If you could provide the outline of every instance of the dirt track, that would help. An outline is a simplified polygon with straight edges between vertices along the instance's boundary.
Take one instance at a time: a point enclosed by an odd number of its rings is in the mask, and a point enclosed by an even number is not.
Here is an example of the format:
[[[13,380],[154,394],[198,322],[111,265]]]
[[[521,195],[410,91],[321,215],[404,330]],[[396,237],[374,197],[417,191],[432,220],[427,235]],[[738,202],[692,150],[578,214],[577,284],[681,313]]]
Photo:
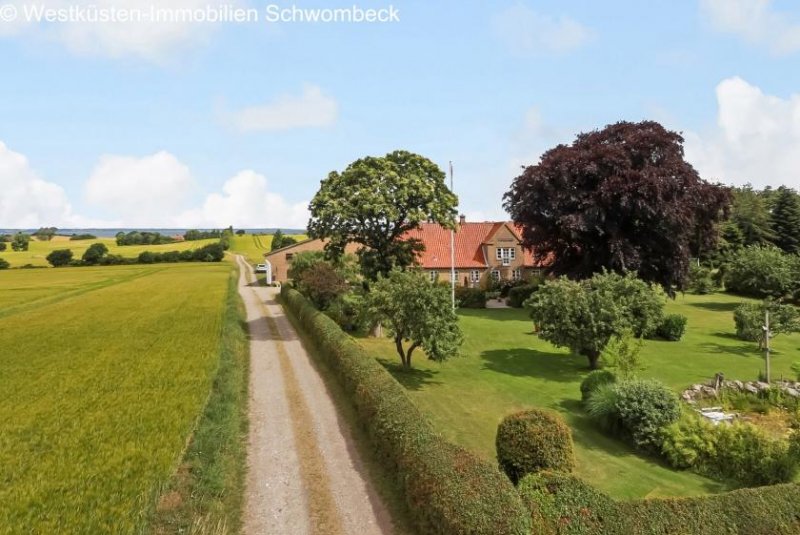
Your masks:
[[[276,299],[278,290],[255,285],[251,266],[238,256],[241,272],[239,290],[246,307],[251,340],[251,359],[248,460],[244,523],[244,533],[248,535],[356,534],[361,535],[392,533],[391,521],[385,507],[367,479],[346,422],[342,421],[322,380]]]

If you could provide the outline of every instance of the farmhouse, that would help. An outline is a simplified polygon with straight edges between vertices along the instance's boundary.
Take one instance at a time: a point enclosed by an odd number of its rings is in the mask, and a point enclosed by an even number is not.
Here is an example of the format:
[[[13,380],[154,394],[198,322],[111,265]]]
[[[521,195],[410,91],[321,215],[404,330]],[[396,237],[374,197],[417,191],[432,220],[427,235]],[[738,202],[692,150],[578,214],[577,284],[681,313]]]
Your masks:
[[[520,280],[540,271],[545,265],[522,246],[520,232],[511,222],[468,222],[462,215],[455,231],[455,277],[458,285],[476,287],[489,281]],[[426,248],[418,257],[418,264],[428,275],[432,281],[449,281],[451,270],[450,230],[434,223],[423,223],[420,228],[409,233],[406,237],[420,240]],[[285,282],[293,256],[305,251],[322,251],[325,244],[324,240],[309,239],[264,255],[269,282]],[[354,253],[360,248],[359,244],[348,244],[345,252]]]

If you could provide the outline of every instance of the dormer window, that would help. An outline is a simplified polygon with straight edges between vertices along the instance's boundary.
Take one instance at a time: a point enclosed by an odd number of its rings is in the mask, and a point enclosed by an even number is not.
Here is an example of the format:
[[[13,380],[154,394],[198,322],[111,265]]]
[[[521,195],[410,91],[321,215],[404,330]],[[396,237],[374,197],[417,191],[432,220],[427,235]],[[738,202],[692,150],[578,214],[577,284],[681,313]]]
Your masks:
[[[516,257],[516,248],[510,247],[498,247],[496,250],[496,259],[501,261],[503,266],[509,266]]]

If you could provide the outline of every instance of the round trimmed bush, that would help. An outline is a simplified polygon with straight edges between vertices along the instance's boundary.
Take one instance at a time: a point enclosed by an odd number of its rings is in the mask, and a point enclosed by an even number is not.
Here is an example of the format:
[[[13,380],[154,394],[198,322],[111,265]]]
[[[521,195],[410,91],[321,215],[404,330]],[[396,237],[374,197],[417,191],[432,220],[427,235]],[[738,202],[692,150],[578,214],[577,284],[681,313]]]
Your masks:
[[[602,385],[615,383],[617,379],[615,374],[610,371],[601,369],[590,372],[582,382],[580,386],[582,401],[586,402],[595,390]]]
[[[671,314],[666,316],[658,327],[656,334],[665,340],[670,341],[679,341],[682,337],[685,331],[687,322],[687,317],[679,314]]]
[[[545,470],[570,472],[574,469],[575,463],[572,438],[570,429],[558,414],[540,410],[529,410],[507,416],[498,426],[496,441],[497,456],[500,467],[515,484],[527,474]]]

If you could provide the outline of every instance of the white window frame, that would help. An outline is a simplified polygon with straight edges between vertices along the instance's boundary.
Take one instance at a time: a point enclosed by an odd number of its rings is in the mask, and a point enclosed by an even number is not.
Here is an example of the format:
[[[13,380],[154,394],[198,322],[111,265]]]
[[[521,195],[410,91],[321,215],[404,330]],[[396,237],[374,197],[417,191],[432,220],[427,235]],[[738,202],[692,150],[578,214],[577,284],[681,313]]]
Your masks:
[[[458,282],[459,274],[460,273],[456,270],[457,271],[451,271],[451,282]]]
[[[512,261],[516,259],[516,247],[497,247],[496,250],[496,259],[501,261],[503,266],[509,266]]]
[[[470,271],[470,282],[474,284],[479,283],[480,281],[481,275],[480,270],[475,269]]]
[[[496,269],[494,269],[493,271],[492,269],[491,276],[492,278],[495,282],[500,281],[500,271]]]
[[[438,281],[439,276],[437,271],[433,271],[433,270],[429,272],[430,282],[434,283]]]
[[[512,272],[512,278],[515,282],[516,281],[522,280],[522,269],[520,268],[515,268]]]

